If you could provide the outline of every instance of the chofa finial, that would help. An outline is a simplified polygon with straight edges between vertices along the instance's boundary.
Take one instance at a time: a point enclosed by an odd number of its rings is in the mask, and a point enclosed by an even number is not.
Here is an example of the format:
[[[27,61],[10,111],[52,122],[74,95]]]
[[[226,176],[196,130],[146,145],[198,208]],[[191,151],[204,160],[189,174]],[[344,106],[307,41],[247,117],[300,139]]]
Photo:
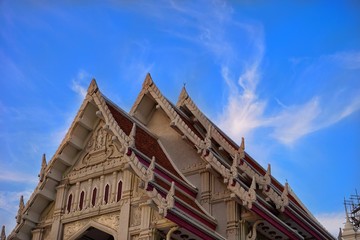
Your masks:
[[[22,215],[24,208],[24,202],[23,195],[20,196],[19,206],[18,213],[16,217],[16,222],[19,224],[21,221]]]
[[[91,95],[97,91],[98,90],[98,86],[96,81],[94,77],[93,79],[92,79],[87,91],[89,95]]]
[[[5,228],[5,224],[4,226],[3,224],[0,236],[0,240],[6,240]]]
[[[47,166],[46,157],[45,152],[42,157],[42,160],[40,172],[38,176],[39,177],[39,181],[42,182],[44,179],[45,173]]]

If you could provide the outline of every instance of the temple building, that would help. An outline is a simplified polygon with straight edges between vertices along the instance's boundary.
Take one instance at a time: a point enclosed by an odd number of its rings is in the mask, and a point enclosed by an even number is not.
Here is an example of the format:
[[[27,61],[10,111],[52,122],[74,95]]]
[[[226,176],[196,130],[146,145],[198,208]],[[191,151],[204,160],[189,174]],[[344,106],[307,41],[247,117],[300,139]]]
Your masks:
[[[287,183],[281,184],[272,176],[270,163],[265,169],[261,166],[246,152],[244,138],[239,144],[230,139],[223,131],[203,114],[183,88],[175,105],[161,93],[148,73],[140,92],[129,113],[127,113],[101,93],[96,81],[92,80],[84,100],[66,135],[51,160],[47,161],[44,154],[42,161],[38,184],[27,202],[21,197],[15,227],[8,235],[8,240],[161,240],[186,240],[203,239],[230,240],[241,239],[245,240],[266,239],[335,239],[315,218],[298,198]],[[0,239],[6,239],[4,227]]]

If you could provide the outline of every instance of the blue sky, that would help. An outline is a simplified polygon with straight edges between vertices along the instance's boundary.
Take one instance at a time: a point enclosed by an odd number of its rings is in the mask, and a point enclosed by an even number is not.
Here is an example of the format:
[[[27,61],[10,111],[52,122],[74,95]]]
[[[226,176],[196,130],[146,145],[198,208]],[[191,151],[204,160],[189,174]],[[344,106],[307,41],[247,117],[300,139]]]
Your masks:
[[[79,107],[91,78],[95,77],[103,93],[127,111],[131,108],[147,72],[151,73],[154,80],[165,96],[175,103],[184,83],[192,98],[206,114],[237,142],[244,136],[247,151],[265,167],[271,162],[273,175],[283,183],[287,180],[297,195],[330,231],[336,234],[344,221],[343,198],[360,189],[359,171],[360,165],[360,7],[359,1],[255,1],[158,1],[154,3],[143,1],[109,1],[100,4],[93,1],[65,1],[61,4],[48,3],[48,1],[0,1],[0,221],[0,225],[6,224],[8,234],[14,225],[19,196],[23,193],[26,201],[37,183],[42,153],[46,153],[49,160],[65,134]]]

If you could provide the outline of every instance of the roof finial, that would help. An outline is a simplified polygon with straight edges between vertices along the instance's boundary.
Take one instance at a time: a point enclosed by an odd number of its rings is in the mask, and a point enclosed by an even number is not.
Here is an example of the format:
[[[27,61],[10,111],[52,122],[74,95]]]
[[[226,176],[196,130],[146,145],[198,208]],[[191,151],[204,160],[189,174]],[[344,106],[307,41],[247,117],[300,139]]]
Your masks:
[[[242,137],[242,140],[240,146],[238,150],[238,152],[240,155],[240,159],[246,158],[245,157],[245,144],[244,137]]]
[[[178,107],[182,106],[188,97],[188,94],[185,87],[186,85],[186,84],[185,82],[178,98],[178,100],[176,106]]]
[[[245,141],[243,136],[242,139],[240,147],[244,152],[245,149]]]
[[[38,176],[39,177],[39,181],[42,182],[44,179],[45,172],[47,165],[45,152],[42,157],[42,160],[40,172]]]
[[[151,76],[150,73],[147,73],[147,74],[143,83],[143,88],[145,89],[149,87],[153,84],[153,81]]]
[[[19,225],[20,221],[21,223],[22,213],[24,209],[24,202],[23,195],[20,196],[19,206],[18,213],[16,217],[16,221]]]
[[[5,225],[3,225],[2,228],[0,236],[0,240],[6,240],[5,229]]]
[[[98,90],[98,86],[96,82],[95,78],[92,79],[87,91],[89,95],[91,95]]]
[[[129,147],[135,147],[135,143],[136,127],[136,123],[134,122],[130,133],[129,136],[130,140],[129,141]]]
[[[342,240],[342,231],[340,227],[339,229],[338,240]]]

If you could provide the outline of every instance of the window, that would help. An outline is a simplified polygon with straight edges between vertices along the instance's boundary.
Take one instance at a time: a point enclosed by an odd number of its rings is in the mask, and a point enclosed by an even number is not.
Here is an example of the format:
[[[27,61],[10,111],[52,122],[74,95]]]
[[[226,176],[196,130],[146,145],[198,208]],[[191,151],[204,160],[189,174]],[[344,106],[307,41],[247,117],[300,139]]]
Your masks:
[[[122,181],[119,181],[118,185],[117,194],[117,200],[118,202],[121,198],[122,190]]]
[[[92,202],[92,206],[95,206],[96,202],[97,188],[94,188],[92,194],[92,199],[91,204]]]
[[[105,204],[107,204],[109,199],[109,186],[108,183],[105,187],[104,200]]]
[[[67,207],[67,212],[69,213],[71,209],[72,199],[72,194],[70,194],[68,198]]]
[[[79,208],[80,212],[83,208],[84,200],[84,196],[85,194],[83,190],[80,195]]]

